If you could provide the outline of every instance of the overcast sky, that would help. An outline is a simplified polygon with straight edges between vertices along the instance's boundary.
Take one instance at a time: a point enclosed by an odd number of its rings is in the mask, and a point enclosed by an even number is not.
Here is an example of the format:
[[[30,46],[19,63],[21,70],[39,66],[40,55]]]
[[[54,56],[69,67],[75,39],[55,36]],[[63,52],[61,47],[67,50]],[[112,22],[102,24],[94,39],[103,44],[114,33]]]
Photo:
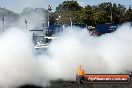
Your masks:
[[[47,6],[50,4],[53,10],[54,11],[55,11],[55,7],[59,5],[58,4],[62,3],[64,0],[0,0],[0,6],[3,7],[7,8],[8,9],[12,10],[16,12],[21,12],[23,8],[27,7],[31,7],[36,8],[36,7],[40,8],[44,8],[47,9]],[[107,2],[118,3],[125,5],[132,5],[132,0],[75,0],[79,2],[78,3],[82,6],[84,6],[88,4],[92,5],[96,5],[103,2]]]

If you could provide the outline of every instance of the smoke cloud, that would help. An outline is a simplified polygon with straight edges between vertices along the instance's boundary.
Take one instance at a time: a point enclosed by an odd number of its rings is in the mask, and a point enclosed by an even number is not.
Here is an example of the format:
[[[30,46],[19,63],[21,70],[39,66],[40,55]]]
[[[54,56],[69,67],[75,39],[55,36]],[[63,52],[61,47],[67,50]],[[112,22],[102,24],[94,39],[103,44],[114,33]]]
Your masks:
[[[117,31],[113,33],[100,36],[101,37],[90,36],[87,30],[74,27],[72,31],[71,28],[66,28],[64,32],[58,35],[60,38],[52,41],[48,50],[46,51],[42,51],[42,54],[36,54],[36,49],[35,51],[32,42],[31,35],[28,31],[16,28],[11,28],[3,34],[0,37],[0,87],[5,88],[13,88],[21,85],[28,84],[32,84],[45,86],[49,82],[52,80],[56,80],[60,79],[65,80],[75,80],[75,78],[77,71],[77,66],[82,65],[87,72],[88,73],[124,73],[127,71],[132,71],[132,56],[131,52],[132,48],[132,37],[131,39],[132,32],[132,28],[129,24],[125,24],[125,25],[119,27]]]
[[[7,0],[9,1],[5,1],[5,7],[19,13],[25,8],[27,7],[38,8],[46,8],[47,10],[47,5],[48,1],[46,0]]]
[[[22,13],[19,15],[19,19],[17,23],[17,27],[22,28],[20,29],[25,29],[29,30],[33,29],[37,27],[38,28],[36,29],[37,31],[39,26],[39,29],[42,29],[43,24],[42,26],[42,19],[43,21],[44,27],[47,27],[48,23],[48,11],[43,8],[38,8],[34,9],[30,7],[26,7],[28,8],[24,8]],[[25,21],[27,21],[27,29],[26,26]]]

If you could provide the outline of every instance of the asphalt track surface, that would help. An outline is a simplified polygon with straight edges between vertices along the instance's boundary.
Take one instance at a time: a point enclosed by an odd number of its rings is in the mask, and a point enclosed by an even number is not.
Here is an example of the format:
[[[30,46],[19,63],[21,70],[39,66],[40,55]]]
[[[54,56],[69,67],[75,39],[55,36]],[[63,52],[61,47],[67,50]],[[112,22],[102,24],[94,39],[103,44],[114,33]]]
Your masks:
[[[78,84],[77,82],[73,81],[53,81],[55,82],[51,82],[50,86],[46,87],[41,87],[33,85],[25,85],[17,88],[132,88],[132,82],[128,84],[85,84],[87,83],[83,84]]]

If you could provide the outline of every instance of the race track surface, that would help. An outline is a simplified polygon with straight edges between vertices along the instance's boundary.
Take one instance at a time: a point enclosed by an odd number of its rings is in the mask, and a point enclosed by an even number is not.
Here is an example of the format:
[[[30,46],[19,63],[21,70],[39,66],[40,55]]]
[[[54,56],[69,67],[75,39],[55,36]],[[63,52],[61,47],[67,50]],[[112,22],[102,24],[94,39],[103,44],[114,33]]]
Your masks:
[[[53,81],[55,82],[51,82],[51,85],[47,87],[42,87],[31,85],[25,85],[17,88],[132,88],[132,82],[129,84],[79,84],[74,81]]]

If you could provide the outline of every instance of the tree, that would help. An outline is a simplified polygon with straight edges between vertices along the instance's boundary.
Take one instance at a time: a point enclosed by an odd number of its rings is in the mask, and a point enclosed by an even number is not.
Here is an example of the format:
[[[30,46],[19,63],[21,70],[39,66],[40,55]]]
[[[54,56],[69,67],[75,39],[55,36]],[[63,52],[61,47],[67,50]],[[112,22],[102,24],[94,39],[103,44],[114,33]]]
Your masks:
[[[106,16],[108,16],[106,12],[95,12],[94,14],[93,12],[91,19],[93,23],[93,25],[96,25],[96,23],[107,23],[108,21],[108,17]]]
[[[55,12],[56,16],[61,14],[61,18],[62,18],[60,23],[65,24],[69,24],[70,22],[70,18],[72,18],[73,23],[81,23],[90,25],[94,25],[94,26],[98,23],[115,23],[117,24],[123,22],[125,20],[132,21],[132,9],[130,8],[127,10],[123,5],[119,4],[114,4],[116,3],[112,4],[111,2],[106,2],[96,5],[92,6],[88,5],[84,7],[78,6],[80,5],[76,2],[78,1],[64,1],[64,2],[57,7],[56,6],[56,10]]]
[[[55,18],[55,14],[53,12],[51,13],[50,13],[49,17],[49,21],[50,25],[52,25],[56,22]]]
[[[77,21],[77,23],[80,23],[91,24],[92,20],[91,22],[91,17],[93,13],[92,7],[89,5],[87,5],[87,6],[82,9],[83,10],[78,11],[78,13],[76,17]]]
[[[105,2],[107,3],[102,3],[95,7],[94,8],[95,11],[98,12],[104,12],[108,15],[104,15],[107,16],[107,22],[112,23],[110,22],[117,23],[121,22],[123,15],[126,10],[126,9],[123,5],[119,4],[118,5],[114,3],[113,5],[111,2]]]
[[[57,19],[57,23],[66,24],[70,24],[70,20],[71,18],[73,23],[74,23],[78,22],[77,21],[75,17],[77,15],[78,11],[79,11],[83,8],[76,2],[78,1],[65,1],[61,4],[58,4],[60,5],[56,7],[56,9],[55,14]],[[60,19],[57,18],[60,17]]]
[[[114,4],[113,3],[112,12],[113,16],[112,14],[113,18],[113,22],[118,24],[119,23],[123,21],[123,19],[122,19],[124,15],[124,14],[126,11],[126,9],[123,5],[119,4],[118,5]]]
[[[123,20],[126,21],[132,21],[132,8],[130,6],[129,9],[124,13]]]
[[[64,1],[61,5],[60,3],[58,7],[56,7],[56,11],[58,11],[56,12],[64,10],[71,11],[77,11],[82,9],[81,5],[80,7],[79,4],[76,2],[78,1]]]

